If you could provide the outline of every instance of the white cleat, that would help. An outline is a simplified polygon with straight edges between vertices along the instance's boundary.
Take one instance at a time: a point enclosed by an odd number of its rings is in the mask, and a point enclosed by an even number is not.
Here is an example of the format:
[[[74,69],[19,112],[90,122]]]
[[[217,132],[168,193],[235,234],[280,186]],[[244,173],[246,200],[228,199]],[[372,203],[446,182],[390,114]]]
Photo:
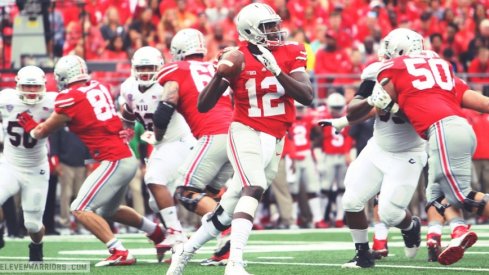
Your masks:
[[[246,264],[243,262],[241,262],[229,260],[226,266],[224,275],[254,275],[249,273],[245,270],[245,268]]]
[[[167,271],[166,275],[182,275],[185,268],[185,267],[194,254],[193,252],[185,252],[183,243],[180,243],[175,245],[172,249],[172,253],[171,262],[169,269]]]
[[[183,231],[178,231],[171,228],[167,228],[165,235],[165,239],[160,243],[156,245],[155,246],[157,252],[157,256],[158,262],[162,261],[166,252],[170,250],[174,246],[177,244],[185,242],[188,240],[186,236],[181,232]]]

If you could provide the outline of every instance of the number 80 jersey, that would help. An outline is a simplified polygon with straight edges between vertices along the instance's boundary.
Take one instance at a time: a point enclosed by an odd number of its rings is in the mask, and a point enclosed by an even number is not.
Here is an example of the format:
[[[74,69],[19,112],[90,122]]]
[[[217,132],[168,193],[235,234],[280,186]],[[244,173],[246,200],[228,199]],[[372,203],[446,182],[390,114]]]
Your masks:
[[[57,93],[51,92],[47,92],[42,101],[34,105],[27,105],[20,100],[18,91],[13,89],[6,89],[0,92],[0,109],[4,134],[4,154],[7,161],[14,166],[29,167],[36,166],[40,163],[47,160],[47,151],[46,138],[37,140],[32,138],[20,125],[17,120],[18,114],[27,111],[33,116],[34,120],[39,122],[47,119],[53,111],[54,107],[54,103]]]

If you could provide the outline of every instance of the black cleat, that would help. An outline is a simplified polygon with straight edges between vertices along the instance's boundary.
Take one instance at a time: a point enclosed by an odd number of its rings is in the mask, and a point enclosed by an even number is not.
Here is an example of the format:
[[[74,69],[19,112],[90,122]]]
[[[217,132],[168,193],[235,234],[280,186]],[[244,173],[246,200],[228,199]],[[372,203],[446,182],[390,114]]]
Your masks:
[[[4,235],[4,226],[0,226],[0,249],[4,247],[5,246]]]
[[[31,242],[29,245],[29,261],[32,262],[42,262],[43,260],[43,243],[37,244]]]
[[[356,254],[353,259],[346,263],[342,265],[342,268],[370,268],[375,266],[375,261],[374,257],[370,251],[368,250],[356,250]]]
[[[414,258],[415,257],[420,246],[421,240],[421,222],[419,218],[419,217],[414,216],[412,217],[414,224],[412,228],[412,229],[407,231],[401,230],[402,236],[404,240],[405,245],[405,249],[404,247],[406,257],[410,258]]]

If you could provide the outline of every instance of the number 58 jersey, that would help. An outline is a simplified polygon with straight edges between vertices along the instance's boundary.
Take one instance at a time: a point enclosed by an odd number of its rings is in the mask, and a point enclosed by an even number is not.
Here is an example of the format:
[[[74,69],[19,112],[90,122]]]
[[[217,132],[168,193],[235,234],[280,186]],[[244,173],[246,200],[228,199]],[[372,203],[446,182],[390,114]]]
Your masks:
[[[33,139],[20,125],[17,120],[18,114],[26,111],[33,116],[34,120],[39,122],[47,119],[53,111],[54,107],[54,101],[57,95],[55,92],[47,92],[42,101],[34,105],[29,105],[24,103],[20,100],[18,91],[14,89],[6,89],[0,92],[0,109],[4,135],[4,155],[8,163],[16,166],[27,167],[37,166],[42,162],[47,160],[47,149],[46,138],[40,139]]]

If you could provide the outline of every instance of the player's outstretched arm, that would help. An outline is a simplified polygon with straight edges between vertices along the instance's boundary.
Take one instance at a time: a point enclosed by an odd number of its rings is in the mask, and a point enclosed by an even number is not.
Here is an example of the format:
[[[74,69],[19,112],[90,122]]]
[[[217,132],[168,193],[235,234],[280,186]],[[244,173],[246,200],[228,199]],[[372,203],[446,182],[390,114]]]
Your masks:
[[[482,95],[480,92],[472,90],[468,89],[470,90],[465,91],[462,98],[462,107],[472,109],[482,113],[489,113],[489,97]]]
[[[44,122],[40,123],[34,128],[30,131],[30,134],[33,138],[38,139],[47,137],[49,135],[54,132],[58,129],[64,126],[66,122],[70,121],[70,117],[67,116],[63,114],[59,114],[55,112],[53,112],[48,119]]]

